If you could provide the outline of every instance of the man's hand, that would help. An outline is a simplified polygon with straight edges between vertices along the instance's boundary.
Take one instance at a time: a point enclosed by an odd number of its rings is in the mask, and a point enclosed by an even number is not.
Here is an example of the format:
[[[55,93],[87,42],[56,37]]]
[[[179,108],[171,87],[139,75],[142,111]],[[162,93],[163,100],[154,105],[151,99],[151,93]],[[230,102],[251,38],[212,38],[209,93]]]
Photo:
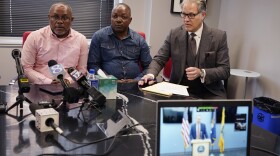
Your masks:
[[[155,81],[154,81],[152,76],[147,74],[148,75],[144,75],[141,79],[141,80],[138,81],[138,85],[141,86],[151,85],[155,83]]]
[[[200,77],[200,74],[201,70],[199,68],[195,67],[190,67],[185,69],[187,79],[190,80],[194,80],[199,77]]]

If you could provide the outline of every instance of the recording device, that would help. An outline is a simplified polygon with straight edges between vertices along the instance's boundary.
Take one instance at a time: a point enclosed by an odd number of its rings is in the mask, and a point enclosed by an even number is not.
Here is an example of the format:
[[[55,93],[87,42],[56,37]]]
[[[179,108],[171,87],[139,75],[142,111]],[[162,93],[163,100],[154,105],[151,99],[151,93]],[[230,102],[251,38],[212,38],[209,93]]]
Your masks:
[[[84,90],[86,90],[90,97],[92,97],[94,101],[100,105],[104,105],[104,104],[106,101],[106,97],[94,87],[91,87],[88,82],[86,76],[85,76],[74,68],[75,67],[70,67],[69,69],[68,67],[68,72],[72,79],[78,83]]]
[[[53,76],[54,77],[61,82],[62,86],[65,88],[69,87],[67,83],[64,81],[64,77],[63,79],[65,72],[64,74],[64,69],[61,64],[59,64],[54,60],[50,60],[48,63],[49,68],[51,73]]]
[[[61,64],[59,64],[54,60],[50,60],[48,63],[49,68],[51,73],[52,73],[53,77],[57,78],[61,83],[64,89],[63,92],[64,100],[68,102],[69,103],[77,103],[79,101],[79,97],[80,93],[76,88],[70,87],[68,85],[64,80],[64,69]]]
[[[59,122],[59,115],[57,111],[52,108],[44,108],[44,106],[42,105],[40,105],[32,103],[29,106],[29,108],[32,113],[36,118],[36,122],[35,125],[37,129],[41,132],[45,132],[55,130],[60,134],[64,133],[63,132],[58,126]]]
[[[28,78],[25,76],[23,68],[21,62],[20,57],[21,59],[21,54],[20,50],[16,49],[14,49],[11,54],[13,55],[11,56],[15,59],[16,65],[18,76],[18,81],[19,91],[23,93],[28,93],[30,90],[30,84]]]

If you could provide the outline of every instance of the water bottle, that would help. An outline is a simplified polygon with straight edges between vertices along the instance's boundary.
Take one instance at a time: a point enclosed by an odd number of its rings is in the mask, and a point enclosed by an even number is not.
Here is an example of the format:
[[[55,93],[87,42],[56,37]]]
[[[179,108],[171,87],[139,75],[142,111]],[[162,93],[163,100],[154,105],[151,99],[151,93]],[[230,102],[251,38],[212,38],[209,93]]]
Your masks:
[[[91,69],[89,70],[88,81],[91,86],[92,87],[96,87],[94,88],[98,89],[98,80],[95,76],[95,70],[93,69]]]

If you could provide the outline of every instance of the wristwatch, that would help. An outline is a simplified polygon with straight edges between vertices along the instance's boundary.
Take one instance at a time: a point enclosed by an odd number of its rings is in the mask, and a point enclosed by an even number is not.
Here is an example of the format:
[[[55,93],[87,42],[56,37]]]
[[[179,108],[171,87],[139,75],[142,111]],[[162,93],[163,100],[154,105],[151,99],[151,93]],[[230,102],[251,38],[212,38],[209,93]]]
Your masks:
[[[200,69],[200,77],[203,78],[204,78],[205,74],[205,70]]]

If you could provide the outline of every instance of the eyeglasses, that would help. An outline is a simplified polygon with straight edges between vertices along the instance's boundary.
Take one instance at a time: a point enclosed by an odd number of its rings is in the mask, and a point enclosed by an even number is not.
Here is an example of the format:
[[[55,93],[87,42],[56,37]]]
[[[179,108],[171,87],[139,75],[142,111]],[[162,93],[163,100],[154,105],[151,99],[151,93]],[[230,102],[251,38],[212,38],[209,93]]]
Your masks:
[[[196,14],[191,13],[187,14],[183,12],[180,13],[180,14],[182,18],[185,18],[186,16],[190,19],[194,19],[196,15],[197,16],[200,12],[199,12]]]
[[[50,16],[51,19],[55,21],[56,21],[60,20],[64,22],[68,22],[70,19],[70,17],[66,16],[58,17],[60,16],[55,15],[54,16]]]

